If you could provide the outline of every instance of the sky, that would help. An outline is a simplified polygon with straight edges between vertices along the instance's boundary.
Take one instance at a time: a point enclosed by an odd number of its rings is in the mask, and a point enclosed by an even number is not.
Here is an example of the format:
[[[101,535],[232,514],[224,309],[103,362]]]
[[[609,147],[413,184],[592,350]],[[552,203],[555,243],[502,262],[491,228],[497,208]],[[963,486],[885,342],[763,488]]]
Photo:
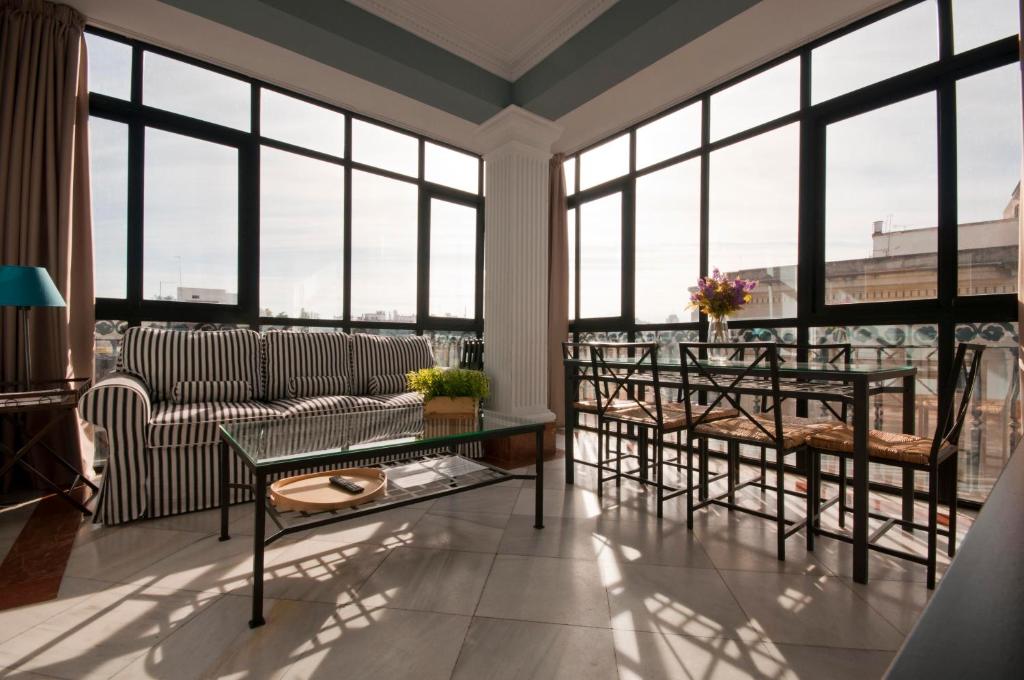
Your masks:
[[[882,220],[892,230],[936,224],[935,95],[930,93],[826,126],[826,251],[829,262],[869,256],[873,221]],[[237,290],[238,154],[236,149],[157,130],[146,130],[144,296],[173,295],[177,285]],[[341,315],[344,184],[342,166],[264,147],[262,154],[260,307],[297,316],[304,310],[325,319]],[[710,157],[710,265],[727,270],[796,265],[800,126],[792,124],[713,152]],[[687,289],[698,277],[700,158],[637,179],[637,319],[653,323],[687,317]],[[379,311],[414,314],[419,201],[415,184],[354,170],[352,192],[352,316]],[[1020,78],[1014,64],[957,83],[959,216],[962,223],[999,217],[1020,174]],[[820,47],[812,53],[812,100],[821,101],[934,60],[937,54],[935,2],[924,2]],[[127,126],[94,118],[91,123],[97,295],[117,297],[125,294],[127,187]],[[147,52],[144,62],[144,103],[244,130],[249,130],[249,84]],[[434,199],[429,206],[433,219],[430,313],[472,316],[475,216],[469,208]],[[581,207],[583,316],[617,316],[621,297],[621,196],[614,194]],[[796,110],[799,99],[799,61],[794,58],[711,96],[711,139],[719,139]],[[344,152],[344,115],[272,91],[261,91],[262,134],[334,156]],[[354,118],[352,159],[410,177],[418,171],[418,139]],[[1016,32],[1015,0],[954,0],[955,48],[960,52]],[[701,111],[698,103],[637,129],[637,168],[642,168],[699,144]],[[130,50],[121,44],[89,36],[90,90],[124,98],[130,91]],[[566,167],[570,193],[576,169],[583,189],[620,176],[629,169],[629,136],[621,135],[582,155],[579,166]],[[428,179],[476,192],[478,166],[473,158],[427,142],[424,163]],[[796,309],[782,308],[775,315],[792,315]]]

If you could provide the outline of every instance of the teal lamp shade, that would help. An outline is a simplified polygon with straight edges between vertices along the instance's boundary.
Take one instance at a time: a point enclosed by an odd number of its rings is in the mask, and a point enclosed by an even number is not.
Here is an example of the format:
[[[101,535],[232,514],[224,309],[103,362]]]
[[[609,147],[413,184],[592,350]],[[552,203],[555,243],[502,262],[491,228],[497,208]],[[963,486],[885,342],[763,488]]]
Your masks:
[[[0,307],[6,306],[21,307],[65,307],[66,303],[53,282],[45,268],[38,267],[7,265],[0,265]]]

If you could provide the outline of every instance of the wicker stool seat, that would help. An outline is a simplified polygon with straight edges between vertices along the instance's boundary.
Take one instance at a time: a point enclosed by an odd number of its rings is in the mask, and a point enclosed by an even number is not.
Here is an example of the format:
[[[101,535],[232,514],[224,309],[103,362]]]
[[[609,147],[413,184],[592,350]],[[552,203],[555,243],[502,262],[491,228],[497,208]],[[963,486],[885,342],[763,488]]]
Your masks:
[[[574,409],[579,412],[594,414],[598,412],[597,399],[587,399],[574,402]],[[636,402],[629,399],[616,399],[606,406],[609,411],[617,411],[634,407],[636,406]]]
[[[870,458],[875,459],[926,465],[930,462],[933,439],[908,434],[894,433],[877,430],[868,430],[868,453]],[[847,424],[837,424],[828,429],[816,432],[809,437],[807,442],[810,447],[816,450],[852,455],[854,446],[854,432]]]
[[[663,418],[662,428],[666,431],[684,429],[688,427],[688,423],[684,403],[667,403],[662,406]],[[652,427],[656,427],[658,423],[654,416],[642,407],[633,405],[634,407],[610,414],[610,418],[614,420]],[[705,423],[734,417],[738,415],[738,411],[730,408],[712,408],[709,412],[708,407],[695,404],[691,406],[691,414],[696,419],[702,416]],[[649,410],[654,412],[653,405]]]
[[[770,414],[762,414],[754,417],[767,431],[763,430],[749,418],[745,416],[735,417],[708,423],[702,423],[695,428],[696,433],[712,437],[718,437],[773,447],[775,443],[770,434],[774,429],[774,417]],[[814,434],[832,427],[832,423],[822,423],[794,416],[782,416],[783,433],[783,449],[793,449],[801,446]]]

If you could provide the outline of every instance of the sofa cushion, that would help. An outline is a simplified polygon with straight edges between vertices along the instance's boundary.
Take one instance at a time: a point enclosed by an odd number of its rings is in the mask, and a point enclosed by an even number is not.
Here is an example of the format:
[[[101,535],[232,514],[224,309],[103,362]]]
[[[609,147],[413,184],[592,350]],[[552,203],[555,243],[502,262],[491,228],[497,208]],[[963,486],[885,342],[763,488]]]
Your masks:
[[[335,395],[344,395],[349,393],[347,376],[298,376],[290,379],[288,383],[287,398],[328,396]]]
[[[220,331],[182,331],[142,327],[130,327],[125,333],[117,363],[117,369],[136,375],[144,381],[151,391],[151,399],[158,402],[172,399],[173,389],[177,383],[185,381],[249,381],[258,396],[262,391],[260,334],[248,329]]]
[[[368,394],[373,395],[389,395],[401,392],[407,391],[408,387],[408,381],[405,374],[395,374],[391,375],[375,375],[370,377],[368,384]]]
[[[164,401],[154,405],[147,430],[147,447],[157,448],[206,444],[212,444],[220,442],[218,424],[264,419],[275,419],[281,417],[282,413],[271,405],[254,401],[238,403],[216,402],[178,404],[171,401]]]
[[[352,347],[352,364],[351,373],[353,378],[352,391],[357,394],[368,394],[370,381],[371,376],[398,375],[435,365],[429,339],[423,336],[408,335],[400,336],[391,336],[360,334],[351,335]]]
[[[181,381],[175,384],[172,393],[172,399],[175,403],[182,404],[210,402],[245,402],[254,400],[254,391],[250,382],[243,380],[221,381],[200,380],[196,381]]]
[[[372,410],[378,410],[382,408],[380,402],[366,396],[346,395],[328,395],[328,396],[285,399],[273,401],[270,405],[287,417],[310,415],[336,414]]]
[[[381,408],[389,409],[396,408],[401,408],[422,407],[423,403],[423,398],[421,393],[407,391],[398,393],[381,395],[372,395],[369,397],[377,402]]]
[[[330,332],[304,332],[272,330],[264,333],[263,342],[264,367],[266,376],[266,399],[271,400],[285,399],[297,395],[288,394],[292,378],[309,376],[326,377],[348,377],[350,370],[350,338],[346,333]]]

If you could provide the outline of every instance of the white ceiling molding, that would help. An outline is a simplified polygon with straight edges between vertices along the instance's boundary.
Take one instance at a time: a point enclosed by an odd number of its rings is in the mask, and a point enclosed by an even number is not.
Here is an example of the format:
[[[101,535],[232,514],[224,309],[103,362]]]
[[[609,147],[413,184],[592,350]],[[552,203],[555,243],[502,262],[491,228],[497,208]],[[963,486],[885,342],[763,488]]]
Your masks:
[[[459,11],[459,3],[448,0],[347,0],[352,4],[420,37],[509,81],[515,81],[617,2],[617,0],[545,0],[530,7],[518,1],[498,0],[461,0],[487,12],[486,22],[480,15]],[[441,8],[447,8],[455,17],[440,13]],[[530,16],[530,21],[524,21],[523,16]]]

